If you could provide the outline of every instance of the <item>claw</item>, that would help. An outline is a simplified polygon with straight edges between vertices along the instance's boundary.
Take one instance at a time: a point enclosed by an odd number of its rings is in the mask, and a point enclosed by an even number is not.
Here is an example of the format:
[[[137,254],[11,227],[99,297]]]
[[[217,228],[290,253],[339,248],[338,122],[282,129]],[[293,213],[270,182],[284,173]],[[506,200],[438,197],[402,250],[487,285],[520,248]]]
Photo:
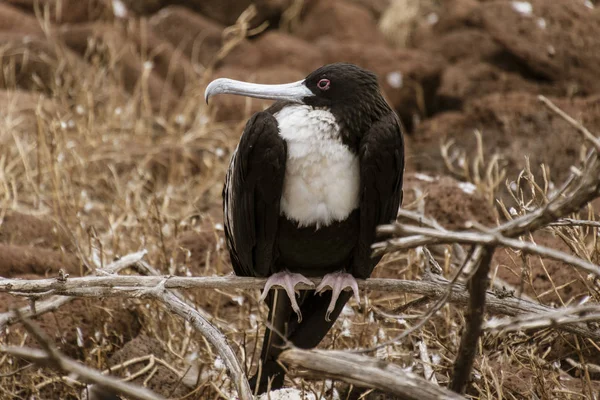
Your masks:
[[[293,311],[297,314],[298,322],[302,322],[302,315],[299,306],[297,302],[296,295],[299,292],[294,287],[299,283],[303,283],[314,287],[314,283],[307,278],[300,274],[283,271],[272,275],[268,278],[258,302],[264,301],[270,289],[274,286],[279,286],[284,289],[290,300]]]
[[[330,315],[334,309],[341,292],[347,288],[351,289],[357,303],[360,304],[360,300],[358,286],[356,280],[351,274],[343,272],[333,272],[325,275],[316,289],[316,293],[321,293],[328,289],[325,287],[330,287],[332,291],[332,298],[327,309],[326,320],[330,322]]]

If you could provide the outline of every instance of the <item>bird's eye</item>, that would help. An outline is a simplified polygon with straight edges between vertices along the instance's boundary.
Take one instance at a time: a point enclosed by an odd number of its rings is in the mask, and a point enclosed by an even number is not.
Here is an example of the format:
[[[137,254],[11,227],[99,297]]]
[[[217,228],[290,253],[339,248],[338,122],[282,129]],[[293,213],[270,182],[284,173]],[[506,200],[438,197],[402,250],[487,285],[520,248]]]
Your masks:
[[[322,90],[324,91],[329,89],[330,87],[330,81],[327,79],[322,79],[317,83],[317,87]]]

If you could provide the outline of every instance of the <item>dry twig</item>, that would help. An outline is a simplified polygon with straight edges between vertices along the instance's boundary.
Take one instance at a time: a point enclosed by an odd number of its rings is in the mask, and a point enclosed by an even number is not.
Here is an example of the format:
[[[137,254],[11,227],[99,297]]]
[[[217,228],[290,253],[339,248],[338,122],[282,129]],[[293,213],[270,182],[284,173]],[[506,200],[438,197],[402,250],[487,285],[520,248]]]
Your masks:
[[[503,332],[520,331],[533,329],[554,328],[568,324],[589,322],[592,321],[600,321],[600,305],[596,304],[588,304],[579,306],[558,308],[556,310],[540,313],[523,314],[512,318],[497,318],[489,320],[484,324],[483,329],[490,332]]]

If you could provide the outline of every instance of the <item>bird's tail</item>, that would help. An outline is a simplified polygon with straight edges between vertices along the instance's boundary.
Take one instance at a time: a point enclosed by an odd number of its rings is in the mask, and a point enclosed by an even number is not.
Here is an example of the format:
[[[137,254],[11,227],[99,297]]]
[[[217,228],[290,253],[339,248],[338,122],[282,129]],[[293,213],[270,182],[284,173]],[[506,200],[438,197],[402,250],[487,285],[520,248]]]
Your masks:
[[[315,295],[315,290],[301,290],[298,301],[302,315],[302,321],[298,322],[297,316],[293,311],[289,300],[284,290],[277,290],[271,290],[266,299],[269,307],[268,323],[263,342],[260,365],[256,374],[250,381],[252,390],[258,394],[264,393],[268,390],[276,390],[283,386],[285,372],[283,368],[277,361],[278,356],[284,349],[286,342],[290,342],[293,346],[304,349],[312,348],[318,345],[333,325],[352,293],[344,291],[340,294],[335,308],[330,317],[330,322],[325,319],[332,292],[328,291],[320,295]]]

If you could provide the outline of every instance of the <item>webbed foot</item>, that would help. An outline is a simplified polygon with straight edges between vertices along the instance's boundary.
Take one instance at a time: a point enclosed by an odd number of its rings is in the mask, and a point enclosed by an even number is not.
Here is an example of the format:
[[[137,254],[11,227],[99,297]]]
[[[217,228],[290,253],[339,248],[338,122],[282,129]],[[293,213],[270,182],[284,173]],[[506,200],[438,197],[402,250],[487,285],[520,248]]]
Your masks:
[[[354,295],[355,300],[360,304],[360,300],[358,286],[355,278],[351,274],[339,271],[337,272],[326,274],[316,289],[316,293],[321,293],[325,291],[327,287],[330,287],[332,291],[332,298],[328,307],[325,320],[330,321],[330,315],[333,311],[335,307],[341,291],[350,288]]]

